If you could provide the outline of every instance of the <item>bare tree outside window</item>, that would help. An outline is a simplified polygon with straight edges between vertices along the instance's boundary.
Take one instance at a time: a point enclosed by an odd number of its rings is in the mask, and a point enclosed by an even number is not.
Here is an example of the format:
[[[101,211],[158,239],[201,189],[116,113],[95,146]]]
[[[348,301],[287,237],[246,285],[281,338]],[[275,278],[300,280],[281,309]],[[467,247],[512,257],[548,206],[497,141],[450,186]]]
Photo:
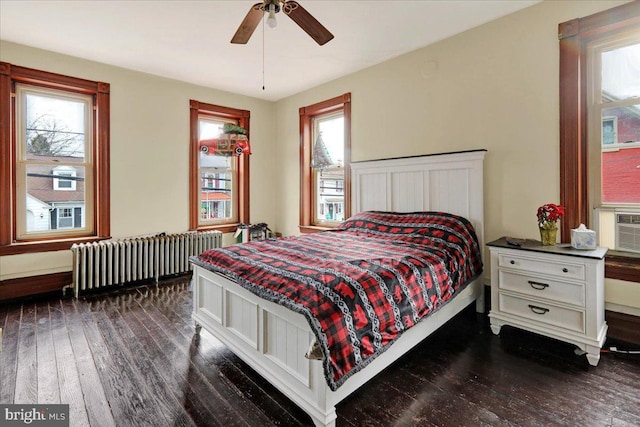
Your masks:
[[[26,122],[25,131],[27,155],[83,158],[85,154],[84,150],[86,129],[85,124],[85,109],[86,103],[76,100],[64,99],[37,94],[26,94]]]
[[[35,155],[54,156],[83,157],[83,145],[84,133],[74,132],[70,131],[66,126],[54,117],[48,116],[39,116],[26,125],[27,145],[27,153]]]

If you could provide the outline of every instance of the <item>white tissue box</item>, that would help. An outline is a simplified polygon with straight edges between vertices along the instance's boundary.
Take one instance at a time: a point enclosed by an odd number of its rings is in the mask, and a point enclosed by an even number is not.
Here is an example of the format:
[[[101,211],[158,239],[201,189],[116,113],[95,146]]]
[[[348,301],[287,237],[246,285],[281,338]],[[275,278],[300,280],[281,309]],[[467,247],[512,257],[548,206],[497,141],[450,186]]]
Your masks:
[[[596,235],[595,231],[584,228],[580,227],[580,228],[571,230],[571,246],[576,249],[585,250],[592,250],[596,249]]]

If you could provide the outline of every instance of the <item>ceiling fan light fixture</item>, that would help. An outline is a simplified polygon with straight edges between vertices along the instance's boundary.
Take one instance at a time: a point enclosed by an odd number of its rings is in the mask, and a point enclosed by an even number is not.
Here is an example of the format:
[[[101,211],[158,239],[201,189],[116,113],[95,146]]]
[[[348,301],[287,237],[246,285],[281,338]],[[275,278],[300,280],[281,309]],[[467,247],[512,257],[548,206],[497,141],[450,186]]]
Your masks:
[[[269,14],[267,20],[267,25],[271,28],[276,28],[277,24],[277,21],[275,16],[276,10],[276,5],[272,3],[268,5],[268,10]]]
[[[334,38],[332,34],[305,9],[296,1],[291,0],[264,0],[253,5],[241,23],[233,37],[230,43],[239,44],[246,44],[261,20],[264,24],[264,14],[268,12],[267,25],[274,29],[277,25],[275,14],[283,10],[285,15],[291,19],[319,45],[322,46]]]

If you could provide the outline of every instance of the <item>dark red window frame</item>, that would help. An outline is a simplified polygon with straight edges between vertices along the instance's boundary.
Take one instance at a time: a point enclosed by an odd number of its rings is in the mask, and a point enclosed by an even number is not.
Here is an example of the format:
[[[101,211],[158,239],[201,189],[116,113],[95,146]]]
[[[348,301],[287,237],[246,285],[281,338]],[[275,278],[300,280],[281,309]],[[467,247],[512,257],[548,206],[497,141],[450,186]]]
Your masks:
[[[345,137],[344,142],[345,146],[344,161],[344,219],[351,216],[351,175],[350,171],[351,153],[350,135],[351,123],[351,93],[344,94],[309,106],[299,108],[300,122],[300,223],[299,228],[301,232],[305,233],[321,231],[332,227],[316,225],[313,219],[314,205],[314,185],[311,164],[313,145],[313,121],[315,117],[337,111],[343,111],[344,117]]]
[[[52,251],[69,249],[73,243],[109,238],[110,226],[110,87],[108,83],[92,81],[15,65],[5,62],[0,62],[0,219],[0,255],[6,255]],[[38,239],[16,240],[16,213],[15,202],[16,198],[15,155],[16,146],[15,101],[15,83],[21,83],[89,95],[93,97],[93,114],[94,202],[94,217],[93,232],[86,235],[69,237],[59,236]]]
[[[238,213],[238,222],[203,226],[199,224],[200,200],[200,179],[198,167],[199,146],[198,135],[198,120],[201,115],[209,115],[213,117],[226,118],[237,121],[238,125],[246,129],[250,136],[250,111],[215,105],[194,100],[190,100],[190,143],[189,147],[190,171],[189,189],[190,199],[190,208],[189,221],[191,230],[218,230],[224,232],[232,232],[236,230],[238,223],[249,224],[249,155],[242,155],[238,157],[238,168],[237,173],[238,181],[237,186],[238,194],[236,200],[238,205],[233,207]]]
[[[561,239],[564,243],[570,241],[570,229],[582,223],[590,225],[590,208],[588,188],[587,103],[587,48],[590,43],[609,36],[614,33],[628,30],[635,26],[640,26],[640,2],[630,2],[583,18],[579,18],[559,24],[560,71],[560,202],[566,209],[566,215],[562,221]],[[640,281],[640,257],[610,251],[606,258],[605,267],[605,277],[636,282]]]

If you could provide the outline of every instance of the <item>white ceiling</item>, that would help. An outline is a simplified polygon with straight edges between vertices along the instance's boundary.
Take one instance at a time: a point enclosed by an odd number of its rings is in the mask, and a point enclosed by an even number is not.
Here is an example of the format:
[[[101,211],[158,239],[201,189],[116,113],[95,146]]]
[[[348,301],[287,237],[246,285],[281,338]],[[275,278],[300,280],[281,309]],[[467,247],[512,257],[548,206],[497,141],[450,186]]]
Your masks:
[[[274,30],[260,24],[247,45],[231,45],[230,39],[255,0],[193,1],[146,0],[142,1],[64,1],[0,0],[0,39],[245,95],[274,101],[422,47],[529,6],[540,1],[510,0],[487,1],[483,0],[347,1],[299,0],[300,4],[334,34],[335,38],[323,46],[319,46],[282,12],[277,14],[278,25]]]

